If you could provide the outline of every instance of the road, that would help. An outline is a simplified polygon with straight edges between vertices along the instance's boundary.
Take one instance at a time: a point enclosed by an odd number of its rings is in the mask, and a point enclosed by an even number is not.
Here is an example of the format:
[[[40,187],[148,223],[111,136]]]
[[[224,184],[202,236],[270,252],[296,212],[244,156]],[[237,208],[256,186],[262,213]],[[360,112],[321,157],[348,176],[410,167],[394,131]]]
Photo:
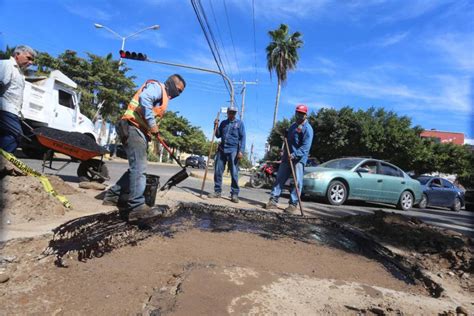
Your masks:
[[[447,209],[437,208],[421,209],[415,208],[409,211],[401,211],[390,205],[359,202],[361,201],[348,202],[344,205],[340,206],[332,206],[321,202],[313,201],[305,201],[303,202],[306,215],[327,217],[331,218],[350,215],[365,214],[370,214],[377,210],[382,210],[388,212],[392,212],[415,217],[427,223],[445,228],[451,229],[462,233],[474,237],[474,213],[463,210],[459,212],[453,212]],[[265,189],[241,188],[240,199],[252,205],[259,207],[268,201],[270,190]],[[149,163],[148,168],[148,173],[160,176],[160,183],[164,184],[168,178],[180,170],[177,165]],[[111,178],[108,184],[113,184],[122,174],[127,169],[128,165],[125,160],[106,161],[109,172]],[[202,179],[194,178],[190,177],[180,184],[176,189],[191,192],[200,192]],[[58,175],[66,181],[71,182],[78,182],[78,178],[76,174],[78,163],[70,163],[67,167],[60,171]],[[36,170],[41,171],[41,161],[32,159],[20,158],[25,163]],[[211,192],[213,188],[212,177],[212,173],[206,184],[205,191]],[[280,200],[281,205],[288,203],[288,195],[284,195]],[[227,185],[223,185],[223,193],[228,194],[231,188]],[[52,167],[59,167],[62,163],[54,161]],[[46,169],[45,173],[54,173],[54,171]]]

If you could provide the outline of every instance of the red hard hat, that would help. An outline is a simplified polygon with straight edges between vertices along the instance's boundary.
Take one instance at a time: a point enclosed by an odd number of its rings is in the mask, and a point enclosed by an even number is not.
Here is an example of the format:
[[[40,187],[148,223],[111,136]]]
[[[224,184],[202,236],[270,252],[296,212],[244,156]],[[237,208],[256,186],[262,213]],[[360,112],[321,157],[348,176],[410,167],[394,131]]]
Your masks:
[[[300,104],[302,105],[297,105],[296,110],[296,112],[299,112],[307,114],[308,112],[308,107],[305,105],[304,105]]]

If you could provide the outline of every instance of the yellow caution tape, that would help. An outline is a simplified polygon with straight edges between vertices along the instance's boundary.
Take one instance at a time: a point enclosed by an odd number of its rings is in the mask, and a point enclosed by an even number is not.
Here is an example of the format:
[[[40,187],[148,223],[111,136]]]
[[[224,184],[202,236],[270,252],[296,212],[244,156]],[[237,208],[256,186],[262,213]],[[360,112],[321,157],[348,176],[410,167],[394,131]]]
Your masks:
[[[57,199],[67,208],[71,208],[71,204],[66,197],[58,194],[53,188],[48,178],[37,171],[26,165],[26,164],[19,160],[12,154],[7,152],[0,148],[0,152],[6,159],[12,163],[19,169],[29,175],[33,176],[38,177],[44,188],[46,192],[47,192]]]

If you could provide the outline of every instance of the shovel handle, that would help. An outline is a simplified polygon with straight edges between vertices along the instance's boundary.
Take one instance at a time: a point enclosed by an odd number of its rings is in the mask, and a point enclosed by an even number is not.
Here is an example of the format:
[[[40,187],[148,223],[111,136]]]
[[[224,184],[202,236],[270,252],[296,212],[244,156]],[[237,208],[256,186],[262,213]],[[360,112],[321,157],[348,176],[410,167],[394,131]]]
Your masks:
[[[157,134],[155,135],[157,139],[160,143],[166,150],[170,155],[172,159],[173,159],[177,162],[180,167],[184,169],[186,167],[183,167],[180,161],[176,158],[172,152],[172,151],[169,147],[160,136],[161,135]]]

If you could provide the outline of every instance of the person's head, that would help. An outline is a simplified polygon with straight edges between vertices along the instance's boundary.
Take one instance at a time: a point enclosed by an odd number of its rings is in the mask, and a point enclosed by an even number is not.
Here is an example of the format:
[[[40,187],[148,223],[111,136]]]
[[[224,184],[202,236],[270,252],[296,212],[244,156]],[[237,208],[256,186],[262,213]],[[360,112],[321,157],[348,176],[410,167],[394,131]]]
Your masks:
[[[165,83],[166,91],[169,98],[172,99],[180,95],[184,90],[186,86],[186,83],[182,76],[178,74],[174,74],[169,77],[168,78]]]
[[[236,107],[232,105],[233,106],[228,107],[227,111],[227,115],[228,119],[232,121],[233,120],[235,119],[237,112],[238,111]]]
[[[307,116],[308,109],[306,105],[297,105],[295,112],[295,114],[296,122],[299,124],[303,123],[306,120]]]
[[[23,45],[20,45],[15,48],[13,52],[13,56],[17,63],[19,67],[23,70],[24,70],[33,64],[35,58],[37,54],[31,47]]]

